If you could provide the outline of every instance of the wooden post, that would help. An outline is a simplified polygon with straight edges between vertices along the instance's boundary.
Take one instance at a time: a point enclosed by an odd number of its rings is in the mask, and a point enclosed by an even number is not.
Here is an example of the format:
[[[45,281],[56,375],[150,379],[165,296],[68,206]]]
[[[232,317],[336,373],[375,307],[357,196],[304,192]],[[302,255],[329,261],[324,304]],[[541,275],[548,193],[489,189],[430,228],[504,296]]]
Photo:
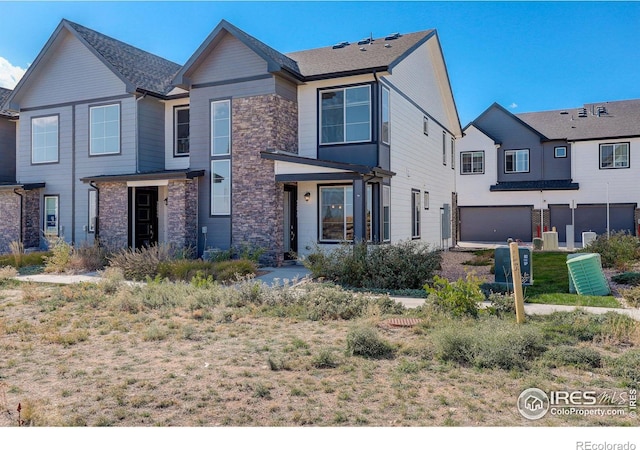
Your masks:
[[[524,302],[522,283],[522,278],[519,257],[519,250],[517,241],[509,244],[510,251],[511,271],[514,289],[516,316],[517,324],[525,323]]]

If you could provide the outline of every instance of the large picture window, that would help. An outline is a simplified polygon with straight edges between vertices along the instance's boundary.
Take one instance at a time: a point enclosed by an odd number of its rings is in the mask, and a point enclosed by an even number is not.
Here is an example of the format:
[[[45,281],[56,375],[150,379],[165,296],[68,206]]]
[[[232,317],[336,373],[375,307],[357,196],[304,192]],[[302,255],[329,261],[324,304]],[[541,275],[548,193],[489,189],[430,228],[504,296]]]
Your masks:
[[[211,161],[211,215],[230,215],[231,197],[231,184],[230,161],[225,159],[226,160],[215,160]]]
[[[211,156],[227,155],[230,154],[231,142],[231,125],[230,102],[229,100],[225,100],[221,101],[216,101],[211,103],[211,131],[212,135],[211,148]]]
[[[120,104],[113,104],[111,105],[95,106],[90,108],[90,155],[96,155],[115,154],[120,152]]]
[[[630,167],[629,154],[629,143],[614,143],[610,144],[600,144],[600,169],[611,169],[628,168]]]
[[[529,149],[524,149],[522,150],[511,150],[505,151],[505,173],[518,173],[529,172]]]
[[[44,231],[46,235],[51,236],[58,236],[59,232],[59,196],[44,196]]]
[[[32,133],[32,164],[58,162],[58,145],[59,141],[58,136],[58,116],[50,116],[48,117],[40,117],[31,119]]]
[[[190,132],[189,125],[190,127],[189,118],[189,106],[181,106],[174,109],[174,156],[185,156],[189,155],[189,138]]]
[[[461,152],[461,174],[484,174],[484,151],[472,151],[470,152]]]
[[[321,126],[321,144],[333,144],[355,142],[365,142],[371,140],[371,100],[370,85],[330,90],[321,92],[320,120]]]
[[[319,226],[320,230],[320,241],[336,242],[343,241],[352,241],[354,237],[353,188],[350,184],[349,186],[320,186],[320,222]],[[366,185],[366,195],[367,199],[366,204],[366,233],[367,239],[372,240],[372,185]]]

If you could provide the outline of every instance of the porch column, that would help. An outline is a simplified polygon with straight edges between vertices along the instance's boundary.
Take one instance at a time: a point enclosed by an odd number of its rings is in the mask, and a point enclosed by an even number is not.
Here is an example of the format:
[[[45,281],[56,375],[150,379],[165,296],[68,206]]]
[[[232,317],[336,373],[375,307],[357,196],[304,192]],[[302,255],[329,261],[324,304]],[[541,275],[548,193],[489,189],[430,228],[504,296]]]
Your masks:
[[[366,184],[363,178],[353,180],[353,210],[354,232],[354,242],[364,241],[367,239],[366,228]]]

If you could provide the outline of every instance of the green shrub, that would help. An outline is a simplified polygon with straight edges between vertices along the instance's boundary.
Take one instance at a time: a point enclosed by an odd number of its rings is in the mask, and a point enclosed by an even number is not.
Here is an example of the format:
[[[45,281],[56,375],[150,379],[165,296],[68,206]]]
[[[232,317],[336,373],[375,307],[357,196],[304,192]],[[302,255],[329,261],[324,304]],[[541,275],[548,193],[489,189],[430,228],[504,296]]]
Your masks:
[[[255,262],[245,259],[240,259],[238,260],[234,260],[222,261],[214,263],[213,268],[216,280],[222,282],[231,281],[235,281],[246,276],[255,274],[257,270]]]
[[[563,346],[559,346],[549,350],[545,354],[545,359],[550,367],[569,366],[574,366],[581,369],[589,369],[601,367],[601,355],[597,350],[586,347]]]
[[[538,317],[534,320],[542,322],[541,328],[546,337],[557,342],[571,344],[580,341],[591,341],[602,333],[603,329],[603,325],[607,319],[604,315],[599,315],[587,313],[583,310],[577,310],[568,312],[555,312],[549,315]]]
[[[328,368],[333,368],[337,367],[340,363],[338,359],[334,354],[332,350],[325,348],[323,348],[313,357],[312,362],[313,367],[321,369]]]
[[[179,260],[164,261],[159,263],[157,273],[161,278],[166,278],[175,281],[179,280],[186,281],[190,281],[195,277],[205,278],[209,276],[214,276],[214,263],[207,261],[199,260],[177,259]]]
[[[126,279],[133,280],[142,281],[149,277],[153,278],[158,275],[158,269],[160,264],[174,259],[174,250],[171,246],[163,245],[155,245],[148,247],[144,247],[140,249],[123,249],[111,255],[108,259],[110,266],[121,269]]]
[[[73,247],[62,238],[52,238],[48,239],[48,245],[51,255],[44,258],[45,262],[45,272],[53,272],[57,273],[64,272],[69,269],[73,250]]]
[[[620,270],[624,270],[631,266],[634,261],[640,259],[640,241],[637,237],[624,232],[613,232],[608,239],[606,234],[599,235],[596,239],[580,252],[597,253],[601,254],[602,266],[609,268],[615,268]]]
[[[490,313],[497,315],[499,317],[511,316],[515,316],[516,312],[515,304],[515,300],[513,296],[499,293],[490,293],[488,300],[492,303],[489,309]]]
[[[232,253],[237,259],[248,260],[256,264],[260,263],[260,258],[266,253],[266,249],[262,247],[249,243],[241,243],[233,248]]]
[[[369,244],[365,243],[345,244],[331,250],[316,248],[314,252],[305,259],[304,264],[311,272],[313,277],[325,277],[345,286],[360,288],[393,289],[419,289],[426,282],[431,280],[434,272],[439,268],[441,260],[440,252],[430,250],[429,246],[415,241],[404,241],[393,244]]]
[[[35,266],[43,266],[45,263],[45,257],[51,256],[51,252],[36,251],[38,252],[30,252],[22,254],[19,258],[20,266],[17,266],[16,258],[12,255],[0,255],[0,267],[5,266],[11,266],[17,269],[24,267]]]
[[[622,378],[627,386],[636,388],[640,387],[640,350],[629,350],[617,358],[607,358],[604,365],[608,373],[613,376]]]
[[[436,357],[442,360],[480,368],[498,368],[507,370],[527,368],[529,362],[533,360],[544,352],[545,348],[543,335],[534,325],[520,325],[493,318],[474,322],[469,326],[461,327],[457,322],[434,332],[433,336]]]
[[[347,353],[351,355],[363,356],[363,357],[376,359],[393,357],[395,353],[395,347],[386,341],[380,338],[376,330],[370,326],[360,326],[349,331],[346,338],[347,346]]]
[[[611,278],[613,282],[620,284],[635,286],[640,286],[640,272],[625,272],[620,274],[616,275]]]
[[[436,275],[434,278],[433,286],[425,285],[424,287],[428,295],[428,299],[431,300],[436,310],[458,316],[468,316],[477,317],[479,308],[479,303],[483,301],[485,297],[479,287],[478,279],[471,274],[468,274],[465,280],[460,279],[455,282],[451,282]]]

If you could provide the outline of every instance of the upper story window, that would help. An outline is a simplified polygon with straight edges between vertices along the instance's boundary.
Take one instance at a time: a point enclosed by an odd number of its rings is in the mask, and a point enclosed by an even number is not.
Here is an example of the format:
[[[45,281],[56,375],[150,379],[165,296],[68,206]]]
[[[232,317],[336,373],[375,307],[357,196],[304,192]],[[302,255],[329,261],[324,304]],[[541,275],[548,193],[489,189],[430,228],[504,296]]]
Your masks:
[[[389,89],[383,86],[382,88],[381,115],[381,139],[383,143],[390,144],[390,93]]]
[[[420,238],[421,224],[420,218],[421,208],[421,195],[419,190],[412,189],[411,194],[412,220],[412,238],[416,239]]]
[[[211,145],[211,156],[229,155],[231,146],[231,127],[230,100],[223,100],[221,101],[216,101],[211,103],[211,128],[212,138]]]
[[[59,143],[58,134],[58,116],[53,116],[32,118],[31,122],[32,130],[32,164],[58,162],[58,148]]]
[[[429,132],[429,119],[425,116],[423,116],[423,134],[428,136]]]
[[[174,108],[174,156],[185,156],[189,155],[189,106],[180,106]]]
[[[371,141],[371,98],[370,85],[321,91],[320,121],[321,125],[321,144],[332,144],[362,142]]]
[[[567,147],[565,146],[556,146],[558,147],[554,147],[554,157],[557,158],[566,158],[567,156]]]
[[[505,151],[505,173],[522,173],[529,172],[529,149],[523,149],[521,150],[509,150]]]
[[[461,152],[461,174],[484,174],[484,151],[472,151],[470,152]]]
[[[450,143],[451,163],[451,167],[454,171],[455,169],[455,141],[453,137],[452,136]]]
[[[442,159],[443,165],[446,165],[447,163],[446,158],[447,160],[446,149],[446,143],[447,141],[446,136],[446,132],[443,131],[442,138]]]
[[[90,108],[90,155],[100,155],[120,153],[120,104],[112,104],[110,105],[95,106]]]
[[[629,168],[630,164],[629,143],[612,143],[610,144],[600,144],[600,169],[608,169]]]

